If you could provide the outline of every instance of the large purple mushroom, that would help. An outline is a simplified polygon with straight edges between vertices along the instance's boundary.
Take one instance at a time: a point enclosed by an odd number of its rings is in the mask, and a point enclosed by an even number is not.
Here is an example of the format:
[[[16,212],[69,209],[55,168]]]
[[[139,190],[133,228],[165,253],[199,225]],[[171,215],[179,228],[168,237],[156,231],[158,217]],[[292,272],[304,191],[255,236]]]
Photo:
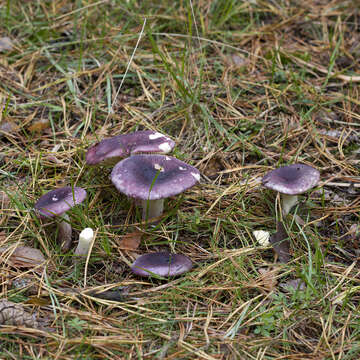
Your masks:
[[[170,252],[158,252],[154,253],[145,254],[137,258],[131,267],[131,270],[137,275],[147,277],[155,276],[168,277],[177,276],[182,274],[188,271],[192,268],[192,261],[187,257],[185,255],[169,253]]]
[[[173,157],[162,155],[146,155],[134,155],[119,162],[113,169],[111,176],[111,180],[117,189],[128,196],[133,198],[142,200],[143,212],[143,219],[154,218],[162,215],[164,199],[178,194],[195,185],[200,179],[200,173],[196,168],[181,161]]]
[[[62,249],[65,251],[69,249],[71,245],[72,230],[69,217],[65,212],[67,211],[77,204],[83,202],[86,197],[86,191],[80,187],[76,187],[66,186],[68,187],[59,188],[51,191],[42,196],[37,202],[34,207],[34,208],[41,219],[61,216],[62,219],[58,226],[59,232],[59,237],[62,242]]]
[[[86,164],[93,165],[103,162],[108,162],[115,163],[123,158],[140,153],[151,153],[166,154],[170,152],[175,145],[175,142],[166,136],[158,132],[152,131],[139,131],[131,133],[120,135],[111,138],[105,139],[89,148],[89,149],[86,155]]]
[[[301,194],[316,186],[320,177],[319,171],[310,166],[302,164],[294,164],[282,167],[269,172],[262,178],[262,184],[268,188],[277,191],[282,194],[282,212],[283,216],[286,216],[297,202],[297,195]]]

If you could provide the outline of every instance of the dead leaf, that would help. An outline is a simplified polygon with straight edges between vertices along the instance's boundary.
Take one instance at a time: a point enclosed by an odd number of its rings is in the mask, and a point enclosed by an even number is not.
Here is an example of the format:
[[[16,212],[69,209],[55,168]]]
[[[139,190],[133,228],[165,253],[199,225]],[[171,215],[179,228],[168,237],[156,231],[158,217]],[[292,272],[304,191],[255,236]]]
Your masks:
[[[278,269],[271,269],[259,268],[258,270],[261,275],[260,281],[262,286],[268,290],[268,291],[272,291],[275,287],[277,283],[276,274],[277,276]]]
[[[1,38],[0,39],[0,52],[2,52],[12,50],[13,46],[13,44],[12,40],[8,37],[3,37]]]
[[[39,306],[45,306],[51,304],[51,300],[49,298],[45,298],[36,296],[31,296],[25,303],[25,304],[29,304]]]
[[[107,300],[123,302],[126,300],[128,293],[128,287],[126,287],[116,290],[106,290],[101,292],[91,291],[87,293],[86,294],[86,295],[97,298]]]
[[[7,236],[5,232],[6,231],[1,231],[0,234],[0,242],[6,241],[5,240]]]
[[[270,242],[272,245],[274,250],[278,256],[278,259],[280,263],[285,263],[289,262],[291,258],[290,251],[290,241],[288,240],[288,236],[285,228],[282,222],[278,221],[280,222],[277,222],[277,232],[270,237]]]
[[[301,291],[305,290],[305,283],[300,279],[292,279],[280,284],[281,287],[286,290],[301,290]]]
[[[4,134],[10,134],[15,132],[19,129],[16,123],[11,121],[2,121],[0,124],[0,136],[1,138]]]
[[[4,247],[0,248],[0,261],[4,261],[8,263],[14,267],[26,267],[24,268],[38,267],[38,271],[42,271],[41,265],[45,263],[46,260],[40,250],[25,246],[19,246],[13,251],[11,247]]]
[[[349,231],[350,237],[353,241],[354,240],[360,239],[360,225],[358,224],[352,224],[350,227]]]
[[[234,55],[231,55],[231,60],[234,67],[239,68],[246,66],[248,64],[248,60],[245,58],[236,54],[232,54]]]
[[[220,159],[219,159],[216,157],[212,157],[207,163],[205,169],[204,167],[203,172],[208,178],[216,177],[219,172],[224,169],[223,165],[221,163]]]
[[[8,207],[10,203],[10,199],[8,195],[3,191],[0,191],[0,208],[3,209],[8,208]]]
[[[41,132],[46,129],[50,127],[50,123],[49,119],[42,119],[35,121],[30,125],[28,129],[32,132]]]
[[[123,250],[135,250],[139,247],[143,233],[139,231],[134,231],[136,232],[129,233],[121,237],[119,243],[119,248]]]
[[[30,314],[19,304],[14,303],[6,300],[0,300],[0,325],[26,326],[29,327],[37,328],[39,324],[38,323],[35,317],[35,314]]]

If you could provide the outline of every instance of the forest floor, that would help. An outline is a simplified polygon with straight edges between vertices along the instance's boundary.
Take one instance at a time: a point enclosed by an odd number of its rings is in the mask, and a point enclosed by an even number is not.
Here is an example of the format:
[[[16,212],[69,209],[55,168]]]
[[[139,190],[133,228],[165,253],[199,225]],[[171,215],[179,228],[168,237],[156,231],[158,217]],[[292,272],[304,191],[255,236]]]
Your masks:
[[[0,359],[333,359],[360,359],[360,145],[360,3],[352,0],[271,0],[151,0],[77,0],[35,1],[0,1]],[[111,166],[86,166],[85,155],[88,148],[101,139],[138,130],[156,130],[172,138],[177,143],[172,155],[196,167],[201,173],[200,183],[178,196],[166,200],[164,214],[157,226],[141,223],[141,210],[110,183]],[[309,164],[321,172],[318,185],[303,195],[288,216],[282,220],[277,193],[262,186],[261,179],[270,170],[293,163]],[[33,207],[39,197],[50,190],[67,185],[84,187],[88,198],[69,212],[74,244],[70,251],[63,251],[57,239],[56,221],[38,219]],[[166,250],[187,255],[194,262],[193,270],[179,277],[167,279],[138,278],[128,267],[140,254]],[[274,234],[282,221],[285,227],[281,233],[289,245],[286,262],[271,244],[262,246],[252,233],[259,229]],[[73,254],[80,231],[89,226],[97,234],[89,258],[75,261]]]

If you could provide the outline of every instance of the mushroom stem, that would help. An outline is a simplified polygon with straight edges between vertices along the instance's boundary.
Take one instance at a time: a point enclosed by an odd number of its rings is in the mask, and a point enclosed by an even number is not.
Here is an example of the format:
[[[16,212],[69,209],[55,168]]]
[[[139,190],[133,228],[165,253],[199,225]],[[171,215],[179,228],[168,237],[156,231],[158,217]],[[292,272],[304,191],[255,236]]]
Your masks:
[[[282,214],[284,217],[288,215],[292,207],[296,205],[298,201],[298,196],[296,195],[281,194],[282,202],[281,201],[282,210]]]
[[[156,200],[142,200],[142,204],[143,210],[142,216],[143,220],[149,219],[161,216],[163,212],[164,203],[164,199],[158,199]]]
[[[79,236],[79,240],[78,245],[74,253],[77,256],[87,256],[92,242],[94,238],[94,233],[92,229],[90,228],[86,228],[81,231],[81,232]]]
[[[62,251],[67,251],[70,249],[72,241],[72,228],[70,224],[70,219],[68,215],[69,214],[64,213],[62,217],[62,219],[58,226],[58,238],[61,243],[61,247]]]

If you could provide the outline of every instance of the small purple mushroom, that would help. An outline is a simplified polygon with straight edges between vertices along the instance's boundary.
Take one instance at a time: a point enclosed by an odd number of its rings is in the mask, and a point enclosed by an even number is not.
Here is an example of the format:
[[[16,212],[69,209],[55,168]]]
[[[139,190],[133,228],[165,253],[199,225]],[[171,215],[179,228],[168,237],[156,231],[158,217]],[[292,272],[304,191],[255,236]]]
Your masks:
[[[262,184],[268,188],[277,191],[282,194],[282,212],[283,216],[286,216],[297,202],[297,195],[301,194],[316,186],[320,177],[319,171],[310,166],[302,164],[294,164],[282,167],[269,172],[262,178]]]
[[[155,275],[163,277],[167,277],[176,276],[180,275],[188,271],[192,268],[192,262],[189,258],[184,255],[178,254],[174,254],[167,252],[157,252],[155,253],[145,254],[137,258],[131,267],[131,270],[137,275],[146,277],[150,277]]]
[[[181,161],[173,157],[162,155],[134,155],[119,162],[113,169],[111,175],[111,180],[117,189],[128,196],[133,198],[142,200],[143,212],[143,219],[157,217],[162,215],[164,199],[178,194],[195,185],[200,179],[200,173],[196,168]]]
[[[135,154],[144,153],[151,153],[166,154],[170,152],[175,145],[175,142],[166,136],[158,132],[152,131],[139,131],[131,133],[120,135],[111,138],[105,139],[89,148],[89,149],[86,155],[86,163],[90,165],[94,165],[107,160],[107,162],[116,163],[121,159]]]
[[[75,187],[67,186],[67,187],[56,189],[49,192],[42,196],[37,202],[34,207],[37,213],[41,219],[54,217],[62,215],[62,221],[58,224],[59,233],[59,237],[62,241],[62,249],[65,251],[69,249],[71,244],[71,240],[72,230],[69,217],[65,212],[77,204],[83,202],[86,196],[86,191],[79,187]]]

